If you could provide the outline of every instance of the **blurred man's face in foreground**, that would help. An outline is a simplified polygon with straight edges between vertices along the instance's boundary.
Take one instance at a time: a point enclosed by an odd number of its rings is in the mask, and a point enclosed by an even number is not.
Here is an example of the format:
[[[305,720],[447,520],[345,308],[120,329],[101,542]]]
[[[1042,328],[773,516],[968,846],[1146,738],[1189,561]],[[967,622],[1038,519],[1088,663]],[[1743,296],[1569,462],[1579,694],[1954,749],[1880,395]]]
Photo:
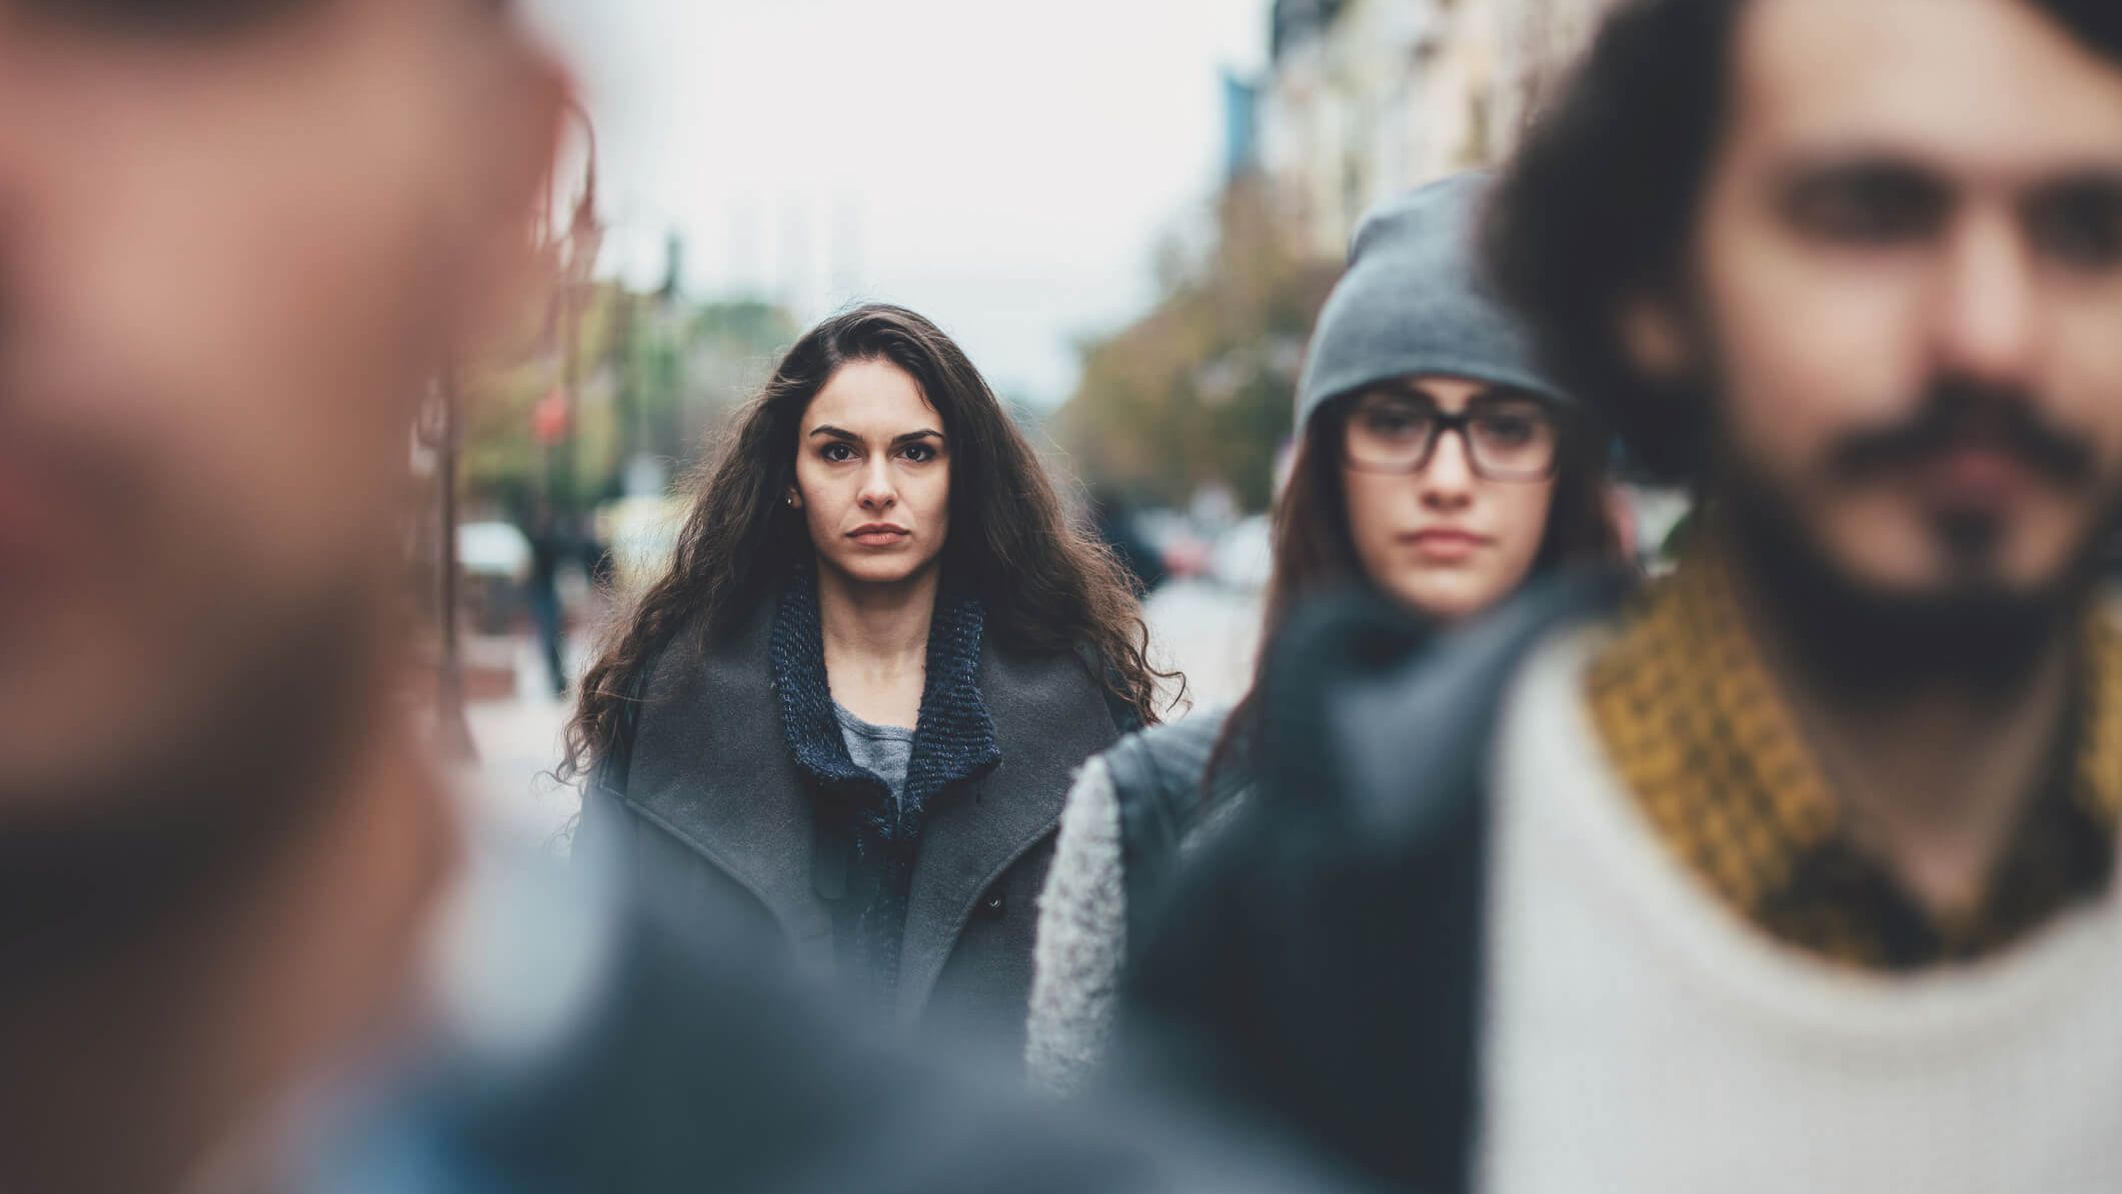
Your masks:
[[[514,263],[556,121],[556,88],[486,0],[0,0],[0,784],[0,827],[46,825],[175,802],[202,786],[269,788],[286,765],[328,766],[335,737],[384,680],[389,606],[399,595],[411,414],[446,353]]]
[[[2028,2],[2003,0],[1754,0],[1741,15],[1729,116],[1707,182],[1689,287],[1701,310],[1675,323],[1718,392],[1724,470],[1793,529],[1819,563],[1856,591],[1911,603],[2033,599],[2061,590],[2087,557],[2122,483],[2122,63],[2099,54]]]

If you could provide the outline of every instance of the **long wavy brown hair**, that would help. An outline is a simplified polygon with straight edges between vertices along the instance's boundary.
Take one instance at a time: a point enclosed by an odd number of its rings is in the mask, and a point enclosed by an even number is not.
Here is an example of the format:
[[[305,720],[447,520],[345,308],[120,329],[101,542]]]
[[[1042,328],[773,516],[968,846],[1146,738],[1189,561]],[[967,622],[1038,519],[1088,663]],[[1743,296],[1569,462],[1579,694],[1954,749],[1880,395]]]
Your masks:
[[[886,361],[906,371],[941,417],[951,450],[950,524],[941,556],[945,577],[975,593],[986,606],[988,631],[1004,646],[1025,654],[1085,653],[1105,690],[1145,725],[1157,723],[1157,682],[1177,678],[1150,665],[1145,656],[1148,635],[1134,583],[1111,551],[1072,520],[1032,448],[963,351],[931,321],[905,308],[874,303],[851,309],[815,326],[788,351],[763,389],[737,416],[700,479],[671,564],[615,626],[583,681],[558,775],[565,781],[587,773],[616,743],[638,679],[664,645],[692,633],[703,649],[726,639],[815,552],[801,513],[781,500],[793,484],[802,414],[840,368],[855,361]]]

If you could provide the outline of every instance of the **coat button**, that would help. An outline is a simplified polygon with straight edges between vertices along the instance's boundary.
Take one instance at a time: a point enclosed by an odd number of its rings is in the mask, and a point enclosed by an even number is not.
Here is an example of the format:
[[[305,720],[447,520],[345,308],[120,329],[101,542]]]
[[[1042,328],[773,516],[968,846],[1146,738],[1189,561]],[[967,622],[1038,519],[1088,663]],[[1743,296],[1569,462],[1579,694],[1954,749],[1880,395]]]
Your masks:
[[[1005,910],[1005,900],[1003,895],[997,891],[989,894],[984,903],[984,910],[991,916],[1000,916]]]

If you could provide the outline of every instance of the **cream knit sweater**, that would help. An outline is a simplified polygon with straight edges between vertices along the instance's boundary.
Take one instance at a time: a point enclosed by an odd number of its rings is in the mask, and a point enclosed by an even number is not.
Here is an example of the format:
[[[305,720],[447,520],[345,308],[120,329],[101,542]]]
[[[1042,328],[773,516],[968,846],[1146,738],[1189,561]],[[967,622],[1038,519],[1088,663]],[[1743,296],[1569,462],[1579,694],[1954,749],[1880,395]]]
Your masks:
[[[1584,711],[1582,675],[1595,638],[1579,633],[1546,645],[1518,681],[1499,736],[1479,1188],[1503,1194],[1842,1192],[1846,1194],[2122,1191],[2122,907],[2113,896],[2070,913],[2019,947],[1981,963],[1899,978],[1839,969],[1770,941],[1727,911],[1654,838],[1609,770]]]

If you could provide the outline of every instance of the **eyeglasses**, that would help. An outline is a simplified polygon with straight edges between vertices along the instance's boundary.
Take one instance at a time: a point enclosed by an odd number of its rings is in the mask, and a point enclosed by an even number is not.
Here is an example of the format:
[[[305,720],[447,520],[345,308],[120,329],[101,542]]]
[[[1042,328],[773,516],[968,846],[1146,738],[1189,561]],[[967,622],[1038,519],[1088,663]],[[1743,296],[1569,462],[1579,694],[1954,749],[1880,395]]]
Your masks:
[[[1356,396],[1347,406],[1343,420],[1343,454],[1347,466],[1365,471],[1415,473],[1427,468],[1444,433],[1455,432],[1461,437],[1470,467],[1479,478],[1496,481],[1537,481],[1553,476],[1558,464],[1561,427],[1553,412],[1539,398],[1512,396],[1489,396],[1476,399],[1462,414],[1446,414],[1426,399],[1403,393],[1371,391]]]

